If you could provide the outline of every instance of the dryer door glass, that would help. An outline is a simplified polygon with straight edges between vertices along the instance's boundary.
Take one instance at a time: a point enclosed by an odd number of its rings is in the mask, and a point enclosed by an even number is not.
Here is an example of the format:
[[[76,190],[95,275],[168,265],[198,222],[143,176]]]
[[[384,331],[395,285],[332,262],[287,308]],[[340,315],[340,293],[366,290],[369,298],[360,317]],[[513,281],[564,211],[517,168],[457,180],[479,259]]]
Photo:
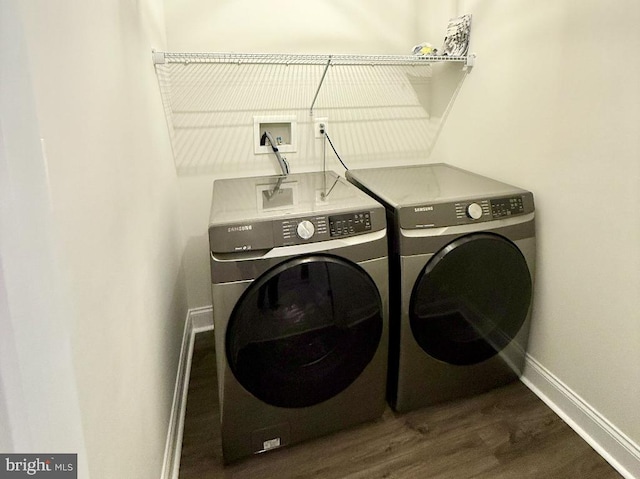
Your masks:
[[[499,235],[484,233],[478,233],[460,237],[443,248],[430,259],[415,283],[410,302],[410,325],[414,337],[423,350],[433,357],[451,364],[468,365],[481,362],[495,355],[514,339],[527,317],[532,296],[532,280],[524,256],[512,242]]]
[[[356,264],[332,256],[314,255],[292,259],[273,268],[254,281],[241,297],[231,315],[226,334],[226,350],[229,365],[237,380],[252,394],[266,403],[280,407],[306,407],[325,401],[344,390],[360,375],[377,351],[383,328],[382,303],[376,286],[368,274]]]

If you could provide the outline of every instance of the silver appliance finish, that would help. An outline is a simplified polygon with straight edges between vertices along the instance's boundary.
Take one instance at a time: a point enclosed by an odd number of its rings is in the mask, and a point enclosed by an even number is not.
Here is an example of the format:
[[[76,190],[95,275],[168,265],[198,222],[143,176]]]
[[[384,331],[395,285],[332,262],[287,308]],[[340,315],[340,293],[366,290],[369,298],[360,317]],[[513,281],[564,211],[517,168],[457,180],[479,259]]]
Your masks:
[[[209,230],[214,324],[224,460],[228,462],[247,456],[322,435],[382,416],[385,405],[388,335],[388,268],[385,209],[380,204],[333,172],[217,180],[214,184]],[[257,397],[245,388],[232,369],[227,351],[232,319],[252,286],[260,285],[265,277],[295,261],[306,262],[309,258],[329,261],[338,260],[375,285],[381,308],[381,334],[372,357],[358,376],[342,390],[315,404],[275,405]],[[346,295],[351,294],[350,285],[342,284],[340,289],[333,283],[334,289],[346,290]],[[265,333],[268,327],[258,326],[257,336]],[[304,286],[293,285],[291,291],[300,291]],[[265,289],[269,297],[275,288]],[[292,315],[303,322],[305,317]],[[282,287],[282,280],[276,287]]]
[[[347,179],[384,204],[387,210],[389,232],[390,292],[390,337],[388,400],[397,411],[407,411],[438,402],[479,393],[517,379],[523,371],[530,322],[532,289],[534,272],[535,251],[534,202],[531,192],[442,163],[394,168],[378,168],[347,171]],[[494,338],[483,340],[494,349],[479,360],[462,359],[455,361],[446,360],[447,352],[437,358],[416,340],[411,308],[420,300],[421,288],[430,287],[429,276],[444,257],[460,244],[472,252],[462,264],[453,264],[457,275],[454,285],[445,285],[437,291],[444,292],[450,287],[472,292],[478,290],[480,305],[462,299],[457,306],[443,305],[450,315],[482,317],[477,325],[467,320],[467,327],[477,338]],[[497,318],[474,312],[510,306],[510,297],[499,288],[491,289],[481,281],[465,281],[465,271],[479,265],[487,270],[473,273],[492,281],[493,264],[483,265],[481,256],[473,256],[474,243],[492,242],[493,240],[522,264],[519,275],[524,279],[519,322],[502,330]],[[455,346],[464,352],[465,342],[472,338],[460,338]],[[508,277],[500,280],[508,285]],[[502,262],[499,255],[495,263]],[[509,323],[510,318],[500,318]]]

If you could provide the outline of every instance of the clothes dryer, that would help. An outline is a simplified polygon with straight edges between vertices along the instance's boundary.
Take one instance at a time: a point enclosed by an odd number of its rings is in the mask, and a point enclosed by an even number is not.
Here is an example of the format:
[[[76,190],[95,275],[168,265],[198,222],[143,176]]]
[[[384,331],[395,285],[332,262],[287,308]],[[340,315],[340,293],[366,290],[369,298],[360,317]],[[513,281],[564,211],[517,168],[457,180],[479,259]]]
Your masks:
[[[336,174],[320,172],[282,176],[216,180],[214,184],[209,230],[214,326],[223,452],[225,462],[295,443],[380,417],[384,410],[388,344],[388,267],[385,210],[380,204]]]
[[[476,394],[517,379],[523,371],[529,331],[535,262],[534,198],[531,192],[445,164],[431,164],[403,167],[349,170],[346,178],[386,206],[389,227],[390,295],[390,339],[388,401],[396,411],[407,411],[442,401]]]

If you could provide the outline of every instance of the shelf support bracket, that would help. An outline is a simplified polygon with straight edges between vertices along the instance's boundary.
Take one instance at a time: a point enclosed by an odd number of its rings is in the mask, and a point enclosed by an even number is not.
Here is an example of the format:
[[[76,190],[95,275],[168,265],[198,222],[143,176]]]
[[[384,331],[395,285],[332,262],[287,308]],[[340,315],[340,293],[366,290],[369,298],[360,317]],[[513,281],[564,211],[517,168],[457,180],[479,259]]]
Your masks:
[[[463,68],[468,71],[470,71],[473,67],[475,63],[476,55],[474,54],[468,54],[465,59],[465,63]]]
[[[160,64],[164,64],[166,61],[164,52],[158,52],[154,50],[152,50],[152,57],[154,65]]]
[[[333,56],[329,55],[328,60],[326,64],[321,78],[312,102],[310,109],[310,116],[313,116],[313,109],[319,93],[325,78],[328,69],[331,63],[332,57]]]

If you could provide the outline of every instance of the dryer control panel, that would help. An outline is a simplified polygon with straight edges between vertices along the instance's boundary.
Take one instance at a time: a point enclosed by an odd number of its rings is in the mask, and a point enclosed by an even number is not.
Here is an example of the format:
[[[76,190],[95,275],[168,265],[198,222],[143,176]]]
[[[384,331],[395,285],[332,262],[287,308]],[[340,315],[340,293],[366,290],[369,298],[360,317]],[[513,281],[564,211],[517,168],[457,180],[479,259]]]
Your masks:
[[[524,213],[524,204],[522,196],[517,196],[505,198],[490,200],[491,210],[491,214],[493,218],[498,218]]]
[[[453,226],[496,220],[533,212],[534,208],[533,195],[529,191],[524,193],[490,198],[479,198],[450,202],[409,206],[400,208],[399,217],[401,229],[414,229]]]
[[[494,199],[487,199],[455,204],[456,216],[458,223],[474,222],[480,220],[498,219],[514,215],[521,214],[525,212],[523,195]]]

